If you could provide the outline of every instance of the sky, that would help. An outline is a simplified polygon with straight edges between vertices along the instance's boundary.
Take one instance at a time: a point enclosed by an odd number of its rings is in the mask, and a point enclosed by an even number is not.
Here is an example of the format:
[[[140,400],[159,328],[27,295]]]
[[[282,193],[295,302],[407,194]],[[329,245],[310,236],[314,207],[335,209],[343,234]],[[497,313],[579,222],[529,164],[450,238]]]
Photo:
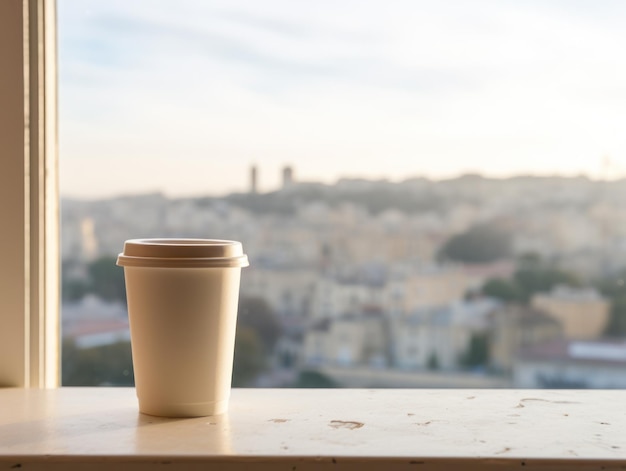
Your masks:
[[[282,167],[292,165],[296,180],[332,183],[343,177],[398,180],[419,176],[440,179],[471,172],[500,177],[522,174],[586,175],[592,178],[616,178],[626,176],[626,2],[619,0],[441,0],[315,0],[58,0],[59,94],[59,134],[61,193],[65,196],[93,198],[159,191],[171,196],[217,195],[249,189],[249,166],[257,165],[261,192],[279,188]]]

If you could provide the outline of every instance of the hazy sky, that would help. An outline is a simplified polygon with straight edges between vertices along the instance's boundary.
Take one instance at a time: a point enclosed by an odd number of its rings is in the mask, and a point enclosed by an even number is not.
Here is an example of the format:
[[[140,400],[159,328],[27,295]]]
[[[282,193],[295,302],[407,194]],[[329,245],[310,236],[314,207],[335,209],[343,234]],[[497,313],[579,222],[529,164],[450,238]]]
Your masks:
[[[124,193],[162,191],[170,195],[218,194],[247,189],[250,164],[258,164],[261,190],[276,188],[283,165],[292,164],[297,179],[332,182],[341,177],[402,179],[420,175],[440,178],[473,171],[498,176],[520,173],[603,176],[603,157],[609,156],[611,177],[626,174],[626,2],[619,0],[472,0],[379,0],[254,1],[232,0],[58,0],[59,37],[61,190],[64,195],[96,197]]]

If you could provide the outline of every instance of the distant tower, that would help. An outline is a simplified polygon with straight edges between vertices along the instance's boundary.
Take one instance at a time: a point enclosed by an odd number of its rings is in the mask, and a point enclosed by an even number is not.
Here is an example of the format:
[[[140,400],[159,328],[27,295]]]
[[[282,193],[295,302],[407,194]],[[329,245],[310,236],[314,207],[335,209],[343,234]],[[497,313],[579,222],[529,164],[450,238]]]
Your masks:
[[[283,179],[283,188],[287,188],[293,184],[293,168],[290,166],[285,166],[283,169],[282,175]]]
[[[258,180],[258,176],[257,169],[256,165],[252,165],[250,169],[250,193],[253,194],[257,194],[258,190],[257,186]]]

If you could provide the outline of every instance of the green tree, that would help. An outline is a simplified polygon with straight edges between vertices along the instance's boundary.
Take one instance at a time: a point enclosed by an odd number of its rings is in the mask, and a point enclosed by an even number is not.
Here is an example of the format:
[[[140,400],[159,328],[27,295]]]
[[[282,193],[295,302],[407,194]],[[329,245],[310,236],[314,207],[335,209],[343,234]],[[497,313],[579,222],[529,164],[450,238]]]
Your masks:
[[[511,256],[511,237],[507,232],[489,225],[480,225],[473,227],[462,233],[452,236],[441,248],[439,252],[439,258],[442,260],[448,260],[469,263],[484,263],[493,261]]]
[[[88,265],[88,273],[90,284],[90,291],[104,300],[111,301],[117,300],[125,302],[126,300],[124,273],[121,267],[116,266],[116,257],[105,256],[95,260]]]
[[[266,356],[262,342],[257,334],[252,328],[244,326],[239,326],[237,330],[235,343],[233,373],[232,383],[234,387],[244,387],[252,385],[253,382],[264,369],[266,365]]]
[[[298,388],[337,388],[340,386],[336,382],[327,376],[319,372],[315,371],[306,370],[300,372],[298,378],[295,382],[291,387]]]
[[[626,337],[626,295],[619,295],[612,300],[609,321],[605,329],[605,335],[609,337]]]
[[[238,318],[238,326],[249,328],[255,332],[263,344],[266,353],[271,353],[277,340],[281,334],[281,326],[273,311],[265,299],[258,297],[244,297],[239,301]]]
[[[73,340],[64,340],[62,354],[62,385],[67,386],[98,386],[102,385],[133,386],[134,382],[131,348],[129,342],[119,342],[114,344],[82,349],[77,347]]]
[[[502,300],[506,302],[516,302],[527,303],[535,293],[550,291],[554,287],[561,284],[574,287],[581,287],[583,283],[577,274],[557,268],[542,261],[538,256],[529,254],[520,258],[518,262],[519,266],[511,280],[497,278],[489,279],[482,288],[482,293]]]
[[[508,280],[500,278],[495,278],[487,280],[482,289],[482,293],[487,296],[499,299],[506,302],[512,302],[521,300],[523,294],[518,283],[513,280]]]
[[[536,293],[549,291],[554,287],[561,284],[576,287],[582,286],[582,282],[576,274],[556,268],[540,265],[531,266],[519,268],[514,275],[514,280],[520,288],[522,297],[522,301],[526,302]]]
[[[440,365],[438,356],[435,352],[431,352],[428,359],[427,363],[427,367],[429,370],[436,371],[440,369]]]
[[[267,366],[277,340],[281,334],[280,325],[273,311],[265,299],[258,297],[243,297],[239,303],[233,372],[233,385],[238,387],[249,386]]]
[[[62,284],[62,299],[65,301],[78,301],[84,297],[88,293],[90,289],[89,284],[84,281],[75,279],[63,279]]]
[[[599,291],[606,296],[612,299],[616,299],[623,296],[626,296],[626,272],[622,271],[614,275],[605,277],[596,281],[594,284]]]
[[[487,365],[489,360],[489,339],[487,333],[474,333],[471,337],[468,347],[465,353],[461,355],[460,362],[461,365],[468,368],[473,368]]]

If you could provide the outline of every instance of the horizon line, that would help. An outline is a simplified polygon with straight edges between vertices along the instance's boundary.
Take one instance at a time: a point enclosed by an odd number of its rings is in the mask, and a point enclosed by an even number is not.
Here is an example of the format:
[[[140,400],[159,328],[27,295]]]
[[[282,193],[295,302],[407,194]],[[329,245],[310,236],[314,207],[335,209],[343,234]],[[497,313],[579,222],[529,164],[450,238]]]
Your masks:
[[[468,172],[449,177],[436,178],[424,176],[416,176],[395,180],[388,178],[346,177],[340,177],[331,183],[312,180],[293,180],[290,186],[307,185],[313,185],[331,188],[343,182],[351,182],[399,184],[405,184],[415,181],[425,181],[437,184],[472,178],[504,182],[508,180],[529,179],[546,180],[551,179],[574,180],[585,180],[591,183],[618,183],[626,180],[626,176],[622,175],[614,178],[601,178],[582,173],[570,175],[562,174],[541,174],[523,173],[506,176],[494,176],[473,172]],[[251,194],[250,190],[233,190],[225,193],[213,194],[206,193],[198,194],[171,194],[166,191],[157,189],[147,189],[139,192],[120,192],[107,195],[79,196],[59,192],[60,199],[92,201],[111,199],[128,198],[152,195],[159,195],[171,199],[216,198],[223,198],[234,195]],[[257,191],[256,195],[265,195],[279,192],[285,188],[281,186],[273,190],[263,191]]]

